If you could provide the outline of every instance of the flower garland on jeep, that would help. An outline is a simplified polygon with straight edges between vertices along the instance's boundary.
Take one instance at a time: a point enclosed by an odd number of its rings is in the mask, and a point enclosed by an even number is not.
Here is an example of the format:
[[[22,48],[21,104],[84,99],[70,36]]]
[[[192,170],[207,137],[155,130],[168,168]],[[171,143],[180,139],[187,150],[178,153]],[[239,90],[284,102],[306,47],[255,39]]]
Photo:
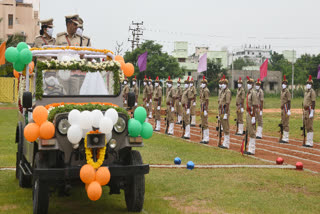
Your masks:
[[[43,79],[42,71],[45,70],[80,70],[84,72],[108,71],[113,72],[113,77],[114,83],[113,87],[114,91],[114,94],[118,94],[120,91],[120,79],[124,79],[124,75],[121,69],[121,65],[119,62],[111,60],[103,61],[105,62],[95,63],[84,60],[77,61],[73,60],[63,62],[53,59],[49,61],[45,60],[46,61],[38,61],[37,66],[36,92],[36,99],[42,99],[43,91]]]
[[[97,130],[95,131],[91,131],[87,133],[84,141],[86,157],[87,163],[91,165],[94,169],[98,169],[103,163],[105,157],[106,147],[105,145],[103,148],[100,148],[97,155],[98,155],[98,159],[95,163],[93,160],[92,149],[88,148],[87,147],[87,138],[88,134],[90,134],[101,133]]]
[[[84,51],[88,51],[104,53],[104,54],[108,53],[115,54],[111,51],[106,49],[98,49],[87,47],[78,47],[70,46],[66,46],[64,47],[53,47],[37,48],[31,48],[30,51],[48,50],[67,50]]]

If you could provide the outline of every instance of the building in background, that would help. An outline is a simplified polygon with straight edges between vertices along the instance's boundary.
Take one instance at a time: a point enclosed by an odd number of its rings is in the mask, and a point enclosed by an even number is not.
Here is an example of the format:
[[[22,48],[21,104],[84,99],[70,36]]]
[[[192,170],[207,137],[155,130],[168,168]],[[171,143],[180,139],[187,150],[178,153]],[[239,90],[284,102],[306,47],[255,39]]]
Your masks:
[[[272,45],[266,46],[268,45],[253,45],[249,44],[249,45],[246,44],[241,48],[233,52],[230,56],[231,59],[230,60],[231,63],[235,60],[239,58],[247,59],[253,62],[257,65],[261,65],[265,60],[266,59],[271,57],[271,51],[272,53],[271,46]]]
[[[282,51],[282,53],[285,59],[286,59],[290,62],[293,63],[291,62],[295,63],[296,59],[296,51],[294,50],[286,50]]]
[[[33,43],[34,39],[39,33],[40,28],[39,25],[39,14],[40,4],[39,0],[0,0],[0,16],[2,19],[0,23],[0,38],[6,41],[10,35],[19,34],[24,36],[26,43],[31,44]]]

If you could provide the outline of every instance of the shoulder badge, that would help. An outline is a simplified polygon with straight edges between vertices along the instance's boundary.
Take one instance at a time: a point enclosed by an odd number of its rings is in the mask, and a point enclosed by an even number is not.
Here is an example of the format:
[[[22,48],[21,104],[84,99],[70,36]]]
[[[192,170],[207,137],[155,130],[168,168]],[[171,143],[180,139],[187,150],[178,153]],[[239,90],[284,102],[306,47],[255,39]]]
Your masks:
[[[57,37],[64,36],[62,35],[67,35],[67,33],[65,32],[61,32],[57,34]]]

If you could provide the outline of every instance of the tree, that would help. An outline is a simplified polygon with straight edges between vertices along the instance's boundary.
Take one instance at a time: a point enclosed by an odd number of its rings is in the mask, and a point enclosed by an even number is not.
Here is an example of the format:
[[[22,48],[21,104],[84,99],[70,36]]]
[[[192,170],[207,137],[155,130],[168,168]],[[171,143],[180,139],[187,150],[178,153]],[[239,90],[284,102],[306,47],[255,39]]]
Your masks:
[[[136,75],[138,80],[143,80],[144,76],[150,77],[154,80],[158,75],[160,79],[166,79],[169,75],[173,80],[173,78],[182,77],[184,73],[182,68],[180,68],[177,59],[167,54],[162,52],[162,45],[154,43],[153,41],[147,41],[142,44],[137,48],[131,52],[126,52],[124,56],[125,62],[131,62],[135,67],[135,72],[133,76]],[[138,56],[146,51],[148,51],[147,68],[145,72],[140,72],[137,64]]]
[[[241,58],[239,58],[235,60],[234,59],[233,64],[234,70],[242,70],[243,67],[248,66],[254,66],[255,64],[254,62],[249,59]]]
[[[115,52],[116,55],[122,55],[123,47],[123,42],[119,43],[117,42],[119,41],[116,41]]]
[[[320,87],[320,82],[317,78],[318,71],[318,67],[320,64],[320,54],[316,55],[305,54],[298,58],[295,64],[295,84],[300,84],[305,85],[309,75],[311,75],[314,83],[314,89],[319,89]]]
[[[222,69],[222,65],[220,61],[213,59],[208,59],[207,64],[207,76],[206,78],[208,82],[208,87],[210,91],[217,91],[218,89],[219,81],[223,75],[225,75],[227,79],[227,70],[223,68]]]

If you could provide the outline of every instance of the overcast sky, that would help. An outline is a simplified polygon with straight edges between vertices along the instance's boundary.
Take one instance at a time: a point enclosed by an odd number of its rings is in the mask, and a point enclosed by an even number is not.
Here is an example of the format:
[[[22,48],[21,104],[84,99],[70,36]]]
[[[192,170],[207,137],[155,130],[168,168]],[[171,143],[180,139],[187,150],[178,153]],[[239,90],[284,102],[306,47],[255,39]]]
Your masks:
[[[124,42],[125,51],[130,48],[128,28],[132,21],[139,22],[143,21],[145,30],[142,38],[148,40],[154,40],[164,46],[163,50],[171,53],[174,47],[174,41],[189,41],[189,54],[193,54],[195,46],[209,46],[211,50],[219,50],[223,47],[227,47],[229,51],[236,50],[244,44],[265,45],[271,44],[273,50],[280,51],[288,49],[295,49],[298,54],[306,53],[320,53],[320,0],[314,0],[204,0],[163,0],[159,1],[149,0],[60,0],[40,0],[40,19],[54,17],[55,33],[65,31],[65,20],[63,16],[78,13],[84,20],[84,34],[92,38],[92,47],[101,48],[106,48],[114,51],[116,42]]]

